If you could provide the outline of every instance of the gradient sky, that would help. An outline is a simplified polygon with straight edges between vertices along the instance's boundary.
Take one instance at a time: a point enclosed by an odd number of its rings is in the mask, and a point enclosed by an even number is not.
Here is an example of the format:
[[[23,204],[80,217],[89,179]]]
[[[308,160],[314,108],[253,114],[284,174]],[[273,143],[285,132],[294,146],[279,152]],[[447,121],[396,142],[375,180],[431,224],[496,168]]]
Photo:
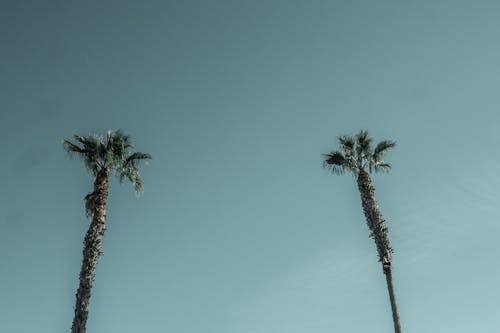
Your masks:
[[[115,333],[272,333],[391,332],[393,328],[384,276],[366,226],[353,176],[333,176],[321,168],[321,154],[336,148],[336,135],[368,129],[375,139],[395,139],[399,146],[386,157],[394,171],[374,177],[377,199],[387,221],[394,250],[394,279],[404,333],[438,332],[443,333],[497,332],[500,314],[499,261],[500,128],[500,1],[353,1],[235,0],[190,1],[3,1],[0,6],[0,135],[3,156],[0,201],[0,333],[70,332],[83,241],[87,225],[82,198],[91,190],[92,180],[79,160],[67,157],[60,139],[121,128],[132,135],[138,150],[153,154],[154,160],[142,169],[146,192],[137,198],[130,185],[112,181],[108,212],[108,228],[92,297],[87,331]]]

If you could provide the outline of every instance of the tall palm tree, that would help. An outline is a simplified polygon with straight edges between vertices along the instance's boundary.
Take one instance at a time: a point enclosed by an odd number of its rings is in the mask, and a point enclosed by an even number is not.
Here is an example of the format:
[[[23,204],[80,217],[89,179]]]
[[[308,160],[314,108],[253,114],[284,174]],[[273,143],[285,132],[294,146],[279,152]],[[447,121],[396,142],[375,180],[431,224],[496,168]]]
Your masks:
[[[385,275],[389,294],[395,331],[397,333],[401,333],[401,328],[392,279],[392,269],[391,271],[393,249],[391,247],[388,236],[388,230],[377,203],[374,193],[374,187],[369,172],[387,172],[391,169],[391,165],[383,160],[386,152],[395,147],[396,143],[394,141],[384,140],[380,142],[373,148],[372,139],[365,130],[362,130],[355,135],[342,135],[338,137],[340,149],[324,155],[324,167],[328,169],[334,174],[340,175],[349,172],[353,174],[357,180],[358,189],[360,193],[363,210],[370,233],[370,237],[374,239],[378,255],[379,260],[382,264],[383,271]]]
[[[102,253],[102,240],[106,227],[105,221],[106,217],[106,209],[109,185],[109,172],[114,170],[121,182],[126,179],[132,183],[137,193],[143,190],[143,184],[138,171],[138,162],[151,159],[151,155],[139,152],[129,152],[133,148],[130,136],[119,131],[109,131],[105,138],[93,135],[87,136],[74,135],[75,142],[63,139],[63,146],[69,153],[74,154],[82,158],[85,165],[94,178],[94,190],[85,196],[85,205],[86,213],[90,220],[90,225],[84,240],[83,258],[79,278],[79,286],[77,291],[74,317],[72,327],[72,333],[85,333],[89,309],[91,290],[95,277],[98,258]]]

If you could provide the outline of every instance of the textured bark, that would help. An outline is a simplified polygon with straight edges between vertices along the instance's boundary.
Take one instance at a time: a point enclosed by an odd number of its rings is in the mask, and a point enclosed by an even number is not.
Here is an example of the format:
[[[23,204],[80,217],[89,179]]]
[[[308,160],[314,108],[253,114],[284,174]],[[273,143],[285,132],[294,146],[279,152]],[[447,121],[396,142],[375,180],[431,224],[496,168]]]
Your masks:
[[[97,174],[94,184],[94,191],[85,197],[87,213],[91,218],[91,222],[84,241],[83,257],[79,280],[79,287],[76,294],[75,312],[72,327],[72,333],[86,333],[86,324],[88,316],[91,290],[95,277],[98,259],[102,252],[102,240],[106,227],[105,223],[106,213],[106,206],[109,186],[108,173],[108,169],[104,168]]]
[[[358,187],[360,194],[364,213],[368,227],[370,230],[370,237],[374,239],[379,259],[382,264],[384,273],[386,276],[387,285],[389,293],[395,330],[396,333],[401,333],[401,329],[392,280],[391,263],[392,265],[392,255],[393,251],[390,244],[388,236],[388,230],[375,198],[375,190],[369,175],[365,170],[361,169],[360,168],[357,180]]]
[[[401,328],[399,316],[396,301],[393,285],[391,268],[390,267],[385,269],[384,270],[384,271],[386,278],[389,295],[390,299],[393,318],[395,333],[401,333]]]

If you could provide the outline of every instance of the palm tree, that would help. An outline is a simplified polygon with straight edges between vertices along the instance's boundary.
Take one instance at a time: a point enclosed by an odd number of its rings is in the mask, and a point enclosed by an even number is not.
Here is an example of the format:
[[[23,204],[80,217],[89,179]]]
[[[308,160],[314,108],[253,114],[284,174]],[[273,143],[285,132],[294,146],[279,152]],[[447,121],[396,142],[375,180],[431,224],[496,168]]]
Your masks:
[[[90,225],[84,240],[83,258],[79,278],[79,285],[76,296],[75,312],[72,327],[72,333],[85,333],[88,315],[91,290],[95,277],[98,258],[102,253],[102,240],[106,227],[105,221],[109,182],[108,173],[114,169],[121,182],[126,179],[132,183],[136,192],[142,192],[143,184],[138,171],[138,161],[151,159],[151,155],[139,152],[130,152],[132,145],[130,136],[118,131],[109,131],[106,138],[93,135],[87,136],[74,135],[74,143],[68,140],[62,140],[65,150],[82,158],[85,165],[94,178],[94,191],[85,196],[85,207],[87,216],[91,219]]]
[[[387,151],[395,147],[396,143],[394,141],[384,140],[380,142],[373,148],[372,139],[365,130],[361,130],[357,135],[342,135],[338,137],[340,149],[324,155],[324,167],[328,169],[334,174],[340,175],[349,172],[353,174],[357,180],[358,189],[360,193],[363,210],[370,233],[370,237],[374,239],[377,250],[379,260],[382,264],[383,269],[386,279],[390,300],[395,331],[397,333],[401,333],[401,328],[392,279],[392,273],[391,269],[393,249],[391,247],[388,236],[388,231],[374,195],[374,187],[369,172],[388,172],[392,166],[384,161],[384,156]]]

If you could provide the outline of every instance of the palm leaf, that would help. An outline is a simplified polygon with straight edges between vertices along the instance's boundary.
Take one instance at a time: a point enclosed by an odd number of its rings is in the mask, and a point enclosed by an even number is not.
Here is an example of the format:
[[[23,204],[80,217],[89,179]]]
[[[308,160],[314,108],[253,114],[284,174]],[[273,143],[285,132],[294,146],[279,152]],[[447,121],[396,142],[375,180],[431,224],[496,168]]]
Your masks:
[[[339,135],[338,138],[342,152],[347,156],[345,157],[350,157],[354,155],[355,151],[355,141],[353,137],[352,136],[344,135]]]
[[[139,175],[138,169],[130,164],[125,166],[123,166],[118,172],[117,170],[117,174],[121,183],[126,179],[130,181],[133,185],[135,190],[137,193],[142,192],[143,188],[143,182]]]
[[[372,146],[371,148],[372,139],[366,130],[362,130],[355,136],[356,146],[356,158],[364,164],[367,157],[372,155]]]
[[[148,160],[152,159],[152,156],[150,154],[146,153],[139,152],[135,152],[126,158],[126,162],[129,162],[139,160]]]
[[[383,157],[385,153],[396,146],[396,142],[391,140],[384,140],[380,142],[379,142],[375,148],[373,154],[373,160],[376,162],[380,161]]]
[[[73,143],[65,139],[62,142],[64,149],[70,153],[72,153],[85,154],[85,150],[79,147]]]
[[[71,153],[77,153],[83,160],[88,170],[95,176],[103,168],[107,168],[115,171],[121,182],[127,179],[133,184],[136,191],[139,192],[143,190],[143,182],[139,176],[138,165],[138,161],[152,159],[151,155],[146,153],[129,151],[133,146],[130,136],[126,134],[121,130],[108,132],[105,138],[94,135],[84,136],[78,135],[74,135],[74,139],[76,144],[68,140],[63,140],[63,145],[66,150]],[[91,204],[91,201],[86,202]]]
[[[383,172],[389,172],[392,167],[391,164],[387,163],[377,163],[373,165],[373,168],[376,173]]]
[[[333,173],[339,175],[343,174],[348,169],[350,169],[349,160],[339,151],[335,151],[328,154],[323,154],[324,158],[323,165],[324,168],[329,170]]]
[[[122,183],[126,177],[133,185],[136,192],[138,193],[143,191],[143,182],[139,175],[138,167],[136,162],[143,160],[149,160],[153,157],[149,154],[140,152],[136,152],[129,155],[124,161],[120,167],[117,171],[117,175]]]

